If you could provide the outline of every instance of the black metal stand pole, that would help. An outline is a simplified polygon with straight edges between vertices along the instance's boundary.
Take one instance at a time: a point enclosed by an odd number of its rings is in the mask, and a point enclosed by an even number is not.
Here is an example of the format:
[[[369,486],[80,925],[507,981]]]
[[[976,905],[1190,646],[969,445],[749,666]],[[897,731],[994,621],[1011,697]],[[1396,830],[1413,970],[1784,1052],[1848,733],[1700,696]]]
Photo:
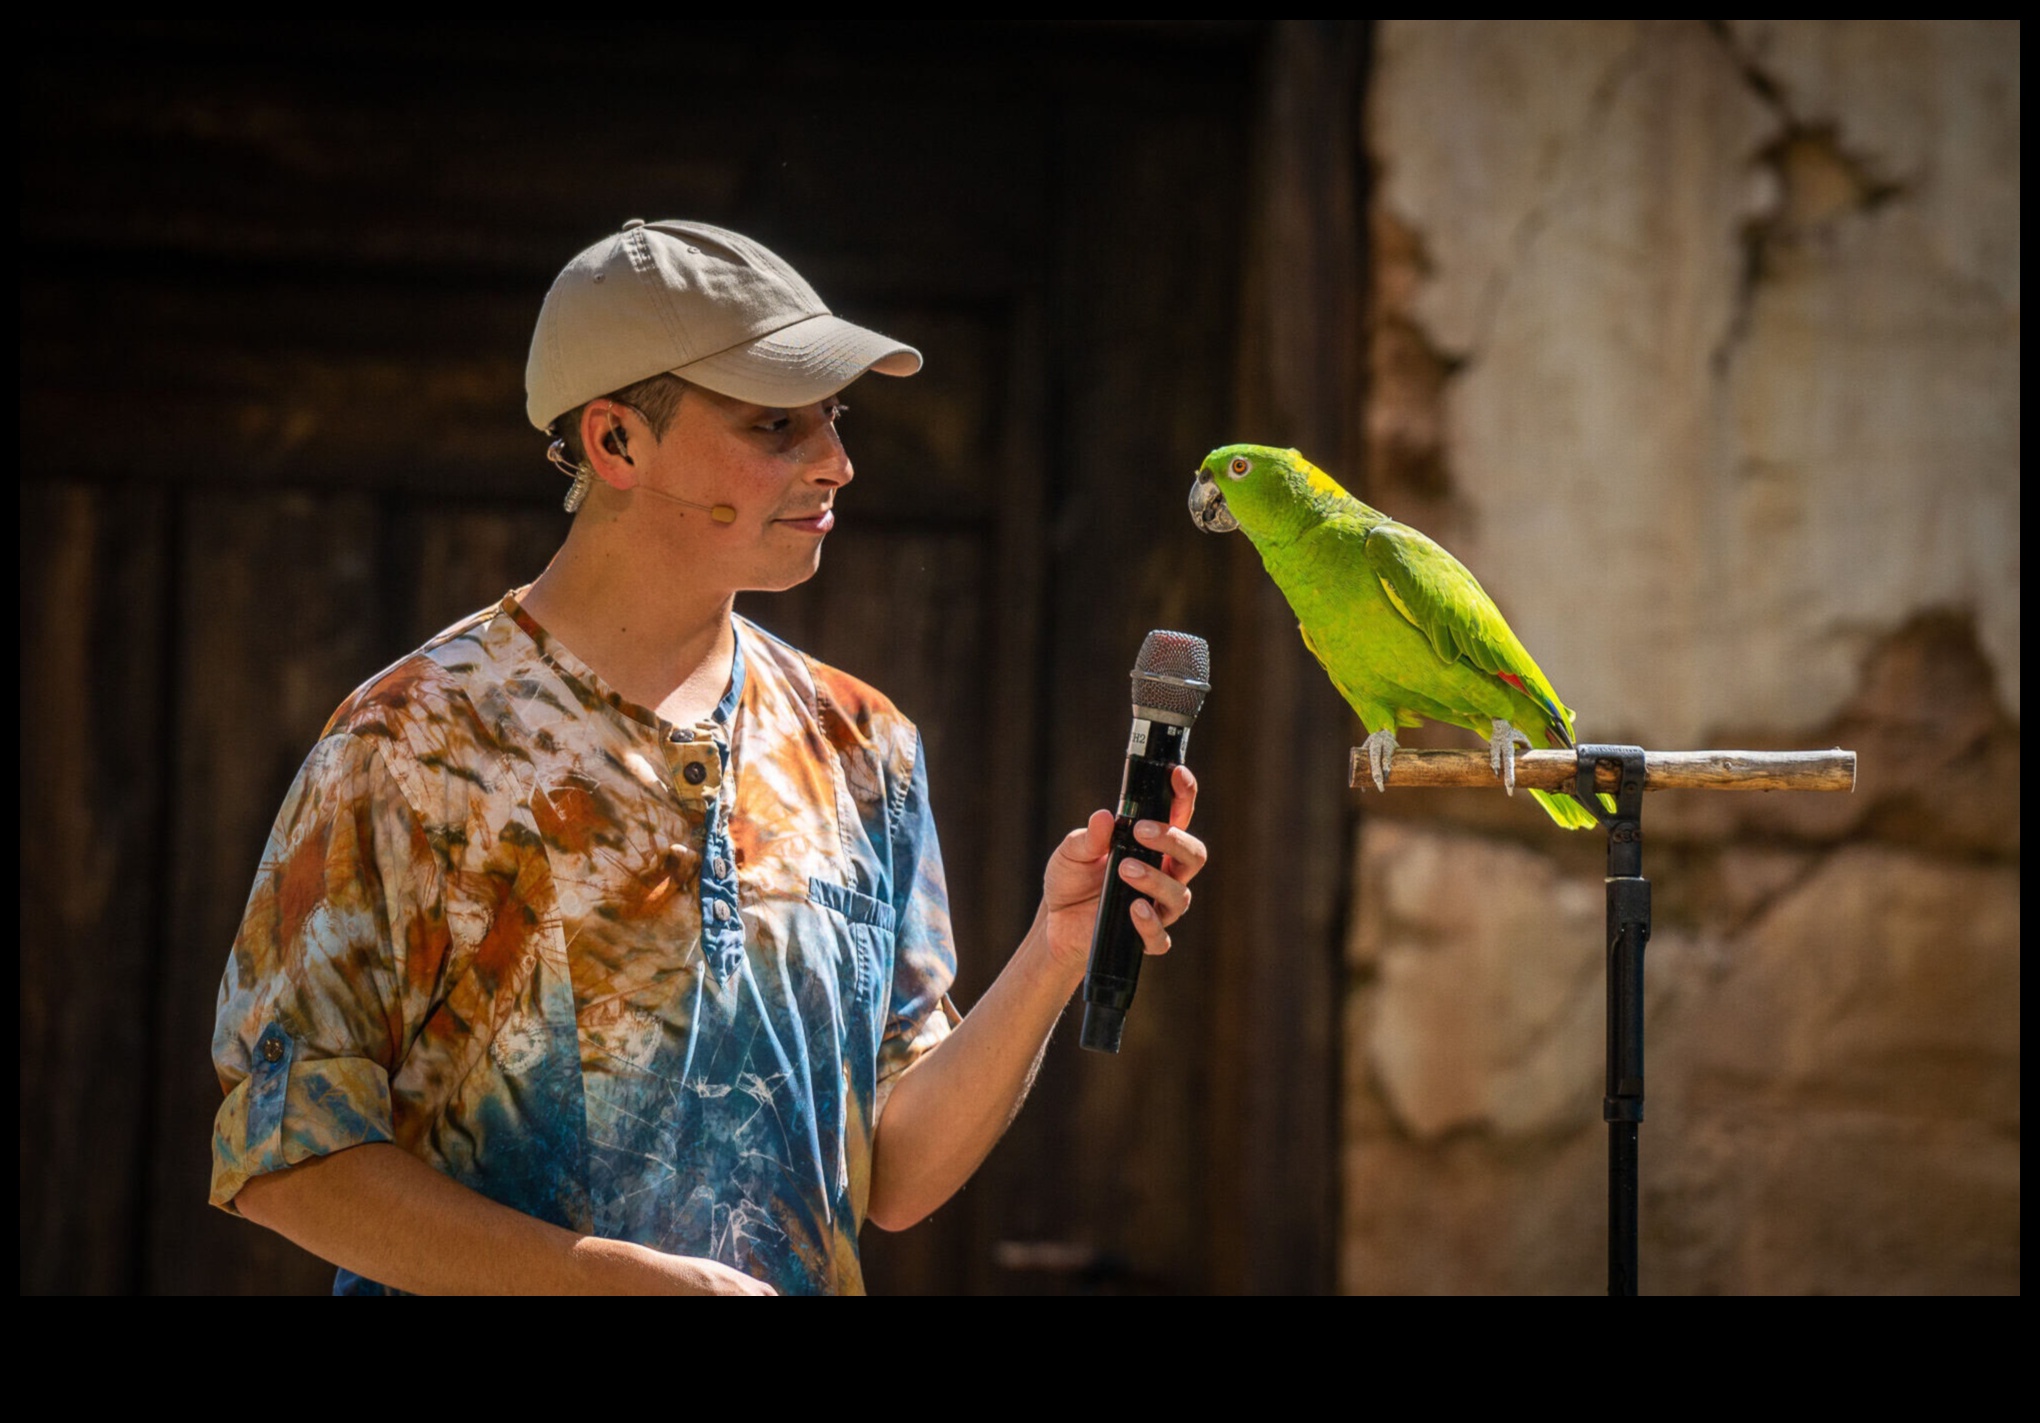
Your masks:
[[[1606,915],[1607,1041],[1604,1119],[1609,1124],[1609,1211],[1608,1294],[1633,1297],[1638,1294],[1638,1215],[1639,1131],[1644,1103],[1643,996],[1644,951],[1651,931],[1650,882],[1641,875],[1641,810],[1646,756],[1639,746],[1583,745],[1576,748],[1578,769],[1577,796],[1609,830]],[[1615,812],[1610,815],[1594,792],[1595,768],[1609,762],[1620,770]]]

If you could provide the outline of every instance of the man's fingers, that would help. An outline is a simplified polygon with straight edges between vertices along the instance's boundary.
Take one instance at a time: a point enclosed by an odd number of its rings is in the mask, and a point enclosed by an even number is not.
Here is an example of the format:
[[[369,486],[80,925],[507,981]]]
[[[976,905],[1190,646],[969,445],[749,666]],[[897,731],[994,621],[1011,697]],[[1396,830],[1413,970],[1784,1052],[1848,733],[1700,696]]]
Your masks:
[[[1108,811],[1098,810],[1093,812],[1084,826],[1070,832],[1058,848],[1057,853],[1067,859],[1086,864],[1099,860],[1109,853],[1113,819]]]
[[[1171,825],[1179,828],[1187,827],[1193,817],[1198,788],[1196,778],[1186,765],[1177,764],[1172,773],[1173,796],[1169,820]]]
[[[1134,924],[1143,941],[1143,953],[1150,955],[1166,954],[1172,945],[1171,937],[1153,908],[1144,900],[1136,899],[1130,911]]]
[[[1120,863],[1118,874],[1147,898],[1137,898],[1129,910],[1146,954],[1168,953],[1172,940],[1167,928],[1187,913],[1192,897],[1187,883],[1204,868],[1208,854],[1204,843],[1186,830],[1194,814],[1198,786],[1194,774],[1180,764],[1172,770],[1172,799],[1167,821],[1140,821],[1133,832],[1142,846],[1162,852],[1161,867],[1156,869],[1131,856]],[[1084,826],[1070,832],[1056,849],[1047,886],[1052,910],[1065,908],[1096,899],[1098,882],[1076,874],[1078,868],[1092,872],[1110,854],[1115,821],[1111,811],[1094,810]],[[1070,869],[1057,869],[1056,859]]]
[[[1142,821],[1135,826],[1135,836],[1142,844],[1165,852],[1164,872],[1185,885],[1202,870],[1208,858],[1207,848],[1201,840],[1178,827],[1151,821]]]
[[[1103,857],[1109,853],[1114,822],[1113,814],[1106,810],[1093,810],[1085,828],[1088,858],[1095,859]]]
[[[1153,899],[1163,925],[1174,923],[1188,910],[1192,893],[1179,879],[1152,868],[1138,860],[1130,858],[1121,862],[1119,873],[1127,883]]]

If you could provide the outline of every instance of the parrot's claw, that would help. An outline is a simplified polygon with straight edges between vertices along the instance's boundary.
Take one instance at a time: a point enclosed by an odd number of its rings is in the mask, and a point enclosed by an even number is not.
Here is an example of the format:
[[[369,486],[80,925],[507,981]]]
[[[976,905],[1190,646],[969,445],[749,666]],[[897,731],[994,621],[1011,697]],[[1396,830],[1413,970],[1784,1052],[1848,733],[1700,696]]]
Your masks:
[[[1391,768],[1393,754],[1398,748],[1398,743],[1390,730],[1372,733],[1362,745],[1367,752],[1373,779],[1378,791],[1385,792],[1387,775]]]
[[[1489,741],[1491,768],[1504,781],[1506,794],[1513,796],[1515,781],[1515,745],[1520,742],[1527,750],[1534,745],[1525,733],[1514,727],[1505,719],[1496,718],[1492,720],[1493,734]]]

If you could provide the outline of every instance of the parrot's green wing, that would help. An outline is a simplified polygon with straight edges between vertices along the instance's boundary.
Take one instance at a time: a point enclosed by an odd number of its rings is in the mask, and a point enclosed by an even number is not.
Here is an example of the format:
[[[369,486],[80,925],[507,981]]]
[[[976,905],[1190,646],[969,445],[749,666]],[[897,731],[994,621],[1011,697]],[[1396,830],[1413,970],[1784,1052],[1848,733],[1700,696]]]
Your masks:
[[[1446,550],[1421,533],[1390,521],[1375,526],[1365,538],[1364,551],[1369,566],[1395,609],[1425,636],[1441,659],[1466,664],[1509,685],[1543,711],[1546,737],[1562,747],[1573,747],[1573,716],[1471,572]],[[1533,789],[1530,793],[1561,827],[1594,829],[1596,818],[1573,798]],[[1615,808],[1611,797],[1598,798],[1610,812]]]
[[[1419,532],[1392,521],[1372,527],[1362,544],[1367,564],[1396,610],[1428,639],[1437,655],[1447,663],[1464,663],[1513,687],[1543,711],[1548,734],[1561,746],[1572,746],[1572,713],[1561,704],[1546,678],[1471,572],[1445,549]]]

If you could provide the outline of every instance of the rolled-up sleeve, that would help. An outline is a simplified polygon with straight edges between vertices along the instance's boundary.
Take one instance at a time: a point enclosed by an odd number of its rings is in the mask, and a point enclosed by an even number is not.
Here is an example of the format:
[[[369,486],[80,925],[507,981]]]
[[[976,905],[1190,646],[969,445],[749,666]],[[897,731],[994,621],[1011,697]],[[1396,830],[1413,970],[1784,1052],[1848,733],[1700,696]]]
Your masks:
[[[264,854],[221,986],[213,1043],[214,1064],[226,1097],[215,1119],[210,1201],[231,1212],[235,1196],[250,1178],[359,1144],[396,1139],[389,1081],[409,1042],[407,995],[437,976],[446,942],[442,873],[417,815],[371,740],[334,734],[314,748],[284,801]]]
[[[891,813],[894,908],[897,931],[892,992],[887,1028],[880,1050],[878,1075],[882,1092],[917,1059],[947,1036],[955,1020],[947,995],[956,975],[956,956],[943,863],[932,809],[922,744],[915,735],[911,772],[901,780],[903,791]]]

